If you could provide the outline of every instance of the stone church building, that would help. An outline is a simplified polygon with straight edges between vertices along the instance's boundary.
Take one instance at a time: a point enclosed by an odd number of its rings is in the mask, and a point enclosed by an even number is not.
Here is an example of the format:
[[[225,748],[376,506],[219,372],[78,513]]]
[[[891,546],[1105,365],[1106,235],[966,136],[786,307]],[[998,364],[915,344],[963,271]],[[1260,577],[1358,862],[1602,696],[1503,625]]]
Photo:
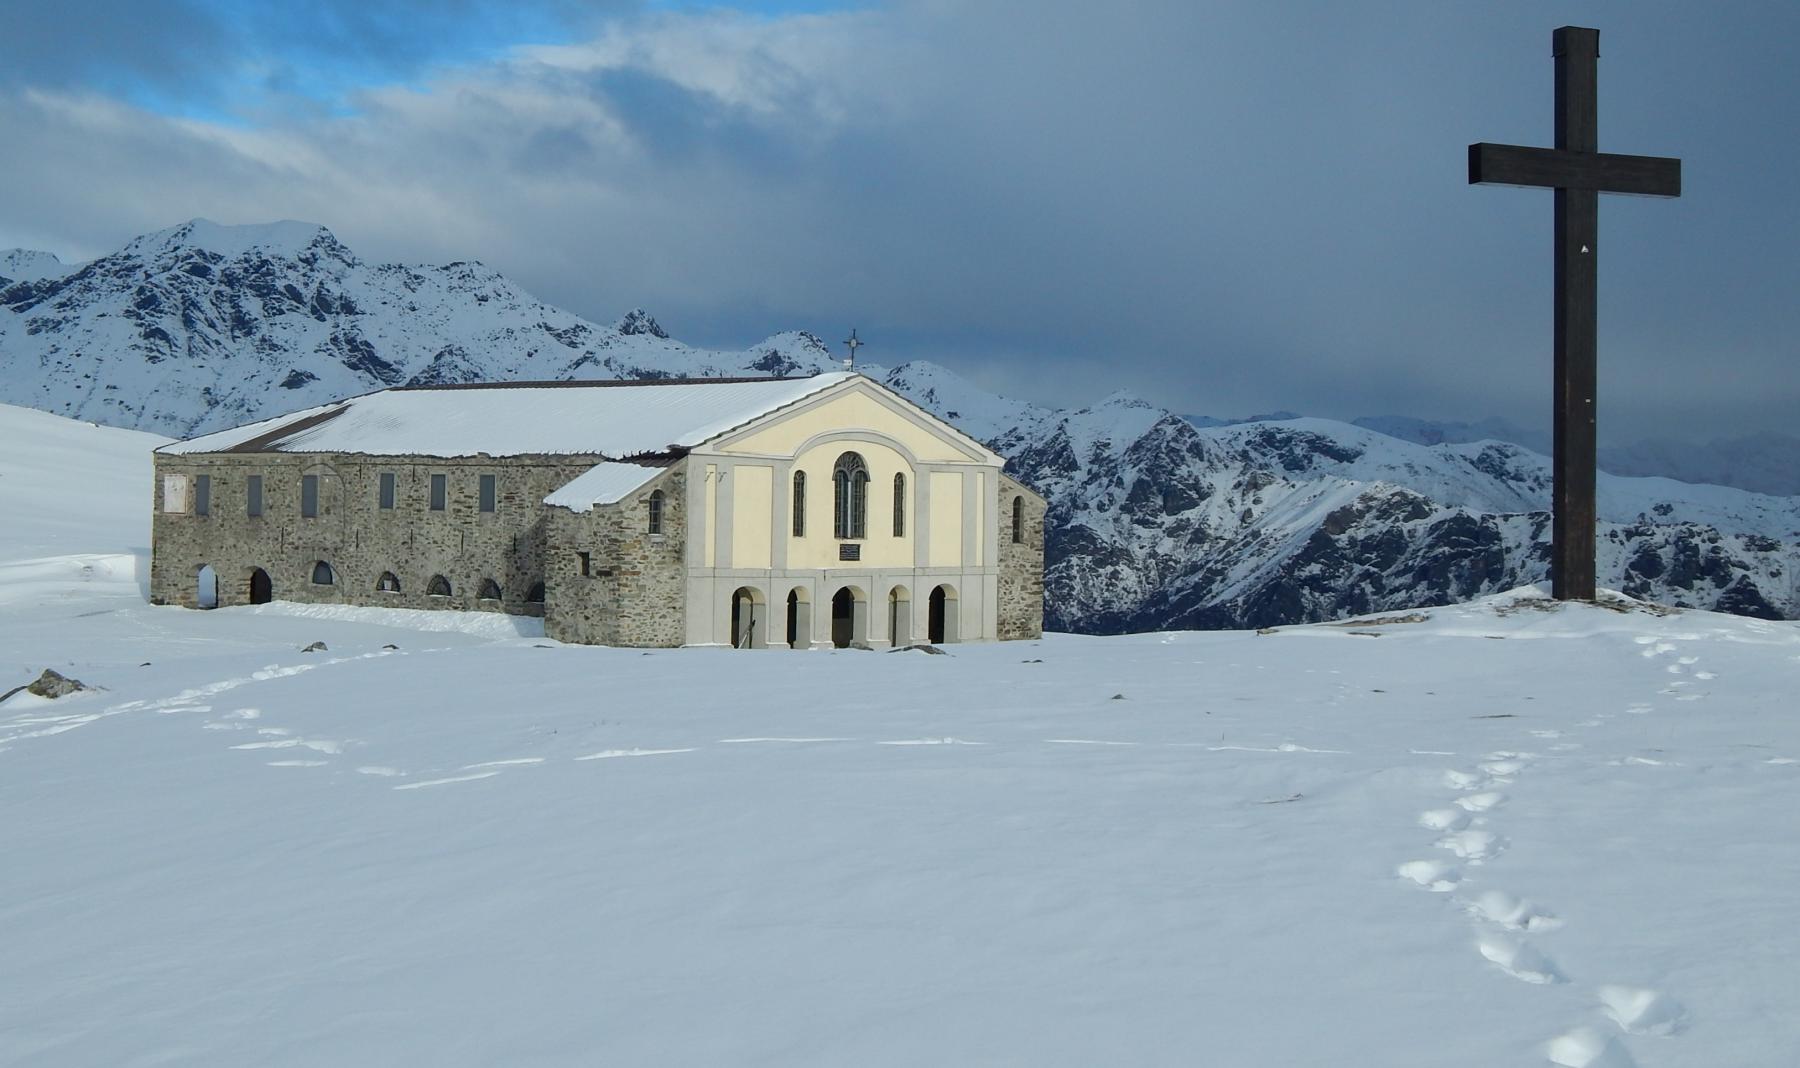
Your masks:
[[[196,607],[286,601],[542,615],[547,635],[563,641],[631,646],[729,645],[744,648],[813,648],[1036,638],[1042,629],[1044,500],[1003,472],[1001,456],[876,382],[842,371],[809,378],[520,383],[397,388],[168,445],[156,450],[151,587],[153,602]]]

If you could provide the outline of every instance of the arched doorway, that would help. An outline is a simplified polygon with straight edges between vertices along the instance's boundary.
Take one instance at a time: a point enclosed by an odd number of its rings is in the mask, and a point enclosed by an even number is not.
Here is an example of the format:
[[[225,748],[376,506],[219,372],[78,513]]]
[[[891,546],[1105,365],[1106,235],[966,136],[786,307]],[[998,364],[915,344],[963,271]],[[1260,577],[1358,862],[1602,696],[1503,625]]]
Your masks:
[[[958,616],[956,592],[952,586],[940,584],[931,591],[928,604],[928,640],[932,645],[957,642],[957,626]]]
[[[790,648],[801,649],[809,648],[811,644],[812,609],[807,591],[802,587],[795,587],[787,596],[786,638]]]
[[[266,604],[272,600],[272,583],[270,577],[266,571],[260,568],[255,568],[249,578],[249,604]]]
[[[840,588],[832,597],[832,643],[837,648],[847,648],[857,642],[867,642],[867,606],[859,589],[847,586]]]
[[[750,587],[740,587],[732,594],[731,611],[731,643],[734,648],[767,648],[767,636],[766,603],[760,591]]]
[[[201,609],[212,609],[218,606],[218,593],[217,572],[209,565],[203,565],[199,570],[197,575],[196,606]]]
[[[912,613],[909,590],[903,586],[895,586],[890,590],[888,608],[888,631],[891,644],[896,649],[912,643]]]

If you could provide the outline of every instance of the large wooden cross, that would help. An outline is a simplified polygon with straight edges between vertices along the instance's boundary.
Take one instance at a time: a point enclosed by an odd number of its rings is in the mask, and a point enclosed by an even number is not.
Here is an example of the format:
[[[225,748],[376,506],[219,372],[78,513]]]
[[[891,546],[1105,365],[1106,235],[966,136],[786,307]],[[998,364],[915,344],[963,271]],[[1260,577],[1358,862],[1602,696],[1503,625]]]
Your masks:
[[[1552,33],[1555,64],[1555,149],[1480,143],[1469,145],[1469,182],[1554,188],[1554,478],[1552,520],[1552,586],[1555,599],[1591,600],[1595,597],[1596,483],[1596,281],[1598,194],[1603,192],[1672,197],[1680,195],[1680,160],[1671,158],[1604,154],[1597,150],[1597,90],[1598,29],[1563,26]]]

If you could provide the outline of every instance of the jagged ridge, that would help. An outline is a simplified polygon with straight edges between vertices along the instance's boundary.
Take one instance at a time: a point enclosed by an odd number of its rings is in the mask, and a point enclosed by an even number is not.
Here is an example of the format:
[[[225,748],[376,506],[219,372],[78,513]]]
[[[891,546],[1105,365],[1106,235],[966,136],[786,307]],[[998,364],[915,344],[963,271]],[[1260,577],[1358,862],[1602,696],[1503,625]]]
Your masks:
[[[40,254],[0,261],[32,265],[39,273],[0,284],[0,368],[5,370],[4,400],[110,425],[185,436],[392,385],[502,379],[632,378],[817,372],[834,364],[820,340],[804,333],[779,334],[743,352],[709,352],[674,342],[651,315],[638,308],[612,326],[600,326],[537,301],[501,275],[474,261],[432,267],[364,263],[322,226],[293,222],[234,227],[197,220],[135,239],[117,252],[63,273],[51,271]]]

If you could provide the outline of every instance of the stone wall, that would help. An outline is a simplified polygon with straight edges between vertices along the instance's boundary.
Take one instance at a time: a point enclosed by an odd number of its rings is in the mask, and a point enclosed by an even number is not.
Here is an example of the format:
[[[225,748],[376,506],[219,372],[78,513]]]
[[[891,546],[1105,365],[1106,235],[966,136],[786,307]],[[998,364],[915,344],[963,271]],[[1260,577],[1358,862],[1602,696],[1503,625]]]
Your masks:
[[[636,647],[675,647],[685,643],[686,461],[680,461],[617,504],[594,507],[584,514],[559,507],[547,507],[548,589],[546,635],[561,641]],[[650,496],[659,490],[663,495],[662,534],[648,533]],[[587,553],[587,574],[583,576],[581,554]]]
[[[1044,599],[1044,526],[1047,504],[1041,496],[1003,473],[999,481],[998,517],[999,565],[997,601],[998,613],[997,628],[999,640],[1035,639],[1042,635]],[[1016,543],[1013,539],[1013,502],[1016,497],[1022,502],[1022,540]]]
[[[529,599],[533,587],[545,581],[546,509],[543,498],[599,461],[600,457],[554,456],[439,458],[335,454],[215,453],[156,456],[152,540],[151,601],[196,607],[199,569],[208,564],[217,572],[219,605],[248,604],[251,575],[259,567],[269,575],[275,600],[423,609],[463,609],[541,615],[544,604]],[[187,509],[179,514],[164,512],[165,474],[187,476]],[[302,478],[318,475],[318,516],[301,517]],[[263,515],[247,516],[247,483],[252,474],[263,478]],[[479,512],[479,476],[496,476],[495,512]],[[195,475],[210,475],[210,515],[195,514]],[[440,512],[429,509],[430,475],[446,475],[446,508]],[[395,474],[394,508],[379,508],[379,476],[383,471]],[[336,580],[327,586],[312,582],[317,561],[329,563]],[[428,596],[428,583],[439,574],[450,582],[450,596]],[[399,579],[399,593],[377,591],[379,576],[390,571]],[[499,600],[478,597],[484,578],[500,585]]]

